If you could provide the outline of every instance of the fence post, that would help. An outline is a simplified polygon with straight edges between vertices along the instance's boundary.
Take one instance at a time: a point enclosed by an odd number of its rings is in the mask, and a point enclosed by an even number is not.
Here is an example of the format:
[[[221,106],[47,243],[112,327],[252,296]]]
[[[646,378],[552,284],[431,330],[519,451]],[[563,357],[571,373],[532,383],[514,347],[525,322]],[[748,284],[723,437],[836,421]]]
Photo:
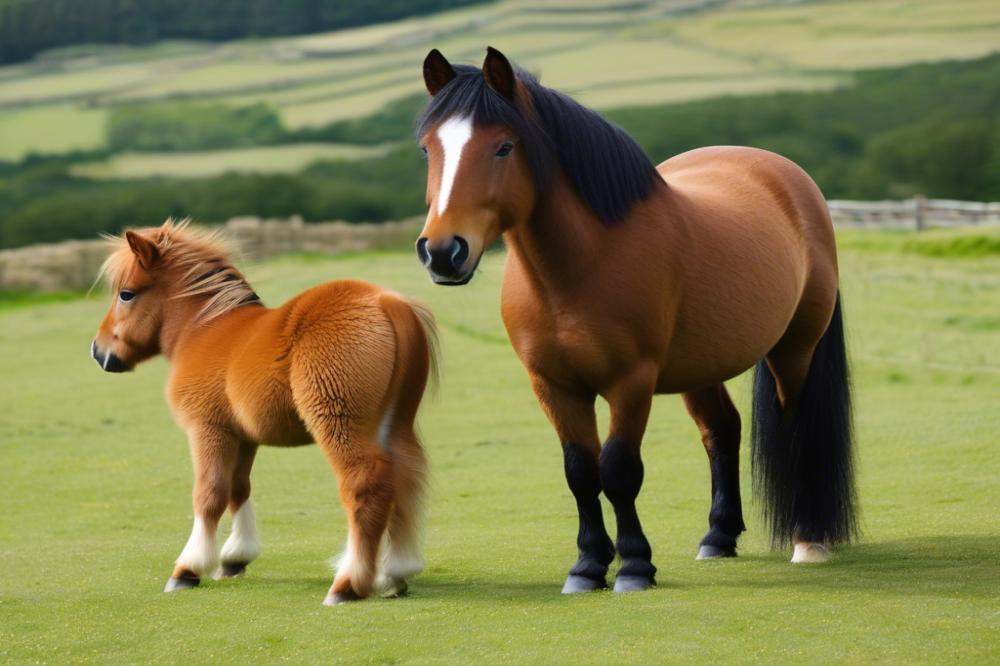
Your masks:
[[[915,225],[918,232],[926,229],[926,216],[927,200],[924,195],[918,195],[914,197],[915,209]]]

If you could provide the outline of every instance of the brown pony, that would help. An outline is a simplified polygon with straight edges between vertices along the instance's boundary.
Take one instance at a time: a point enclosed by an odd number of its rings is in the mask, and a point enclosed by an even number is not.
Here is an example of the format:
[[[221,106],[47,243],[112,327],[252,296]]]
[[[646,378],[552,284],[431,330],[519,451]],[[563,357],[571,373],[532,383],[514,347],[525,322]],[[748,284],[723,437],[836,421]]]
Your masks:
[[[562,590],[568,593],[604,588],[607,569],[617,551],[622,560],[614,590],[643,590],[655,582],[650,548],[634,506],[644,476],[639,450],[654,393],[681,393],[708,454],[712,483],[709,531],[700,543],[698,559],[735,556],[737,538],[744,528],[739,487],[738,457],[741,423],[723,382],[756,365],[752,458],[774,544],[794,543],[793,563],[826,560],[829,545],[849,540],[855,534],[849,387],[839,302],[835,239],[824,197],[809,176],[789,160],[767,151],[740,147],[711,147],[684,153],[654,167],[631,137],[593,112],[541,84],[490,47],[483,67],[453,66],[435,49],[424,61],[424,79],[432,98],[418,123],[417,136],[428,159],[427,222],[417,243],[418,255],[438,284],[461,285],[470,280],[485,249],[502,233],[507,249],[501,312],[510,339],[563,446],[566,477],[579,509],[578,558]],[[610,434],[601,447],[593,407],[598,395],[611,405]],[[606,534],[599,498],[602,490],[615,509],[618,533],[615,545]]]
[[[250,496],[250,471],[259,444],[291,446],[317,442],[335,470],[349,524],[347,546],[324,604],[332,604],[379,594],[390,597],[405,592],[407,579],[423,568],[418,530],[426,467],[423,449],[414,429],[414,419],[434,363],[435,331],[428,311],[383,288],[357,281],[331,282],[309,289],[276,309],[264,307],[217,238],[168,220],[162,227],[127,231],[102,269],[114,289],[114,301],[92,344],[92,355],[106,372],[123,372],[162,352],[172,365],[166,393],[176,422],[188,434],[195,475],[193,494],[194,526],[189,540],[178,558],[165,591],[195,587],[203,575],[212,574],[220,560],[214,543],[219,519],[228,505],[233,517],[232,532],[221,551],[221,576],[240,576],[261,551]]]

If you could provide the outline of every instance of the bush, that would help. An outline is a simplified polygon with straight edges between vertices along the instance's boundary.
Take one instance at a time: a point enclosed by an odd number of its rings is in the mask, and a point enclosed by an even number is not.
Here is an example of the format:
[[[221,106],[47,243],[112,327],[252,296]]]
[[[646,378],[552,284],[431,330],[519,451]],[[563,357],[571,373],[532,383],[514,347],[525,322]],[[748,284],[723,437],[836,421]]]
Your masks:
[[[178,103],[174,104],[136,105],[116,108],[110,113],[107,123],[107,142],[111,152],[130,151],[178,151],[246,147],[271,144],[280,141],[285,133],[278,114],[267,105],[261,104],[235,108],[219,104]]]

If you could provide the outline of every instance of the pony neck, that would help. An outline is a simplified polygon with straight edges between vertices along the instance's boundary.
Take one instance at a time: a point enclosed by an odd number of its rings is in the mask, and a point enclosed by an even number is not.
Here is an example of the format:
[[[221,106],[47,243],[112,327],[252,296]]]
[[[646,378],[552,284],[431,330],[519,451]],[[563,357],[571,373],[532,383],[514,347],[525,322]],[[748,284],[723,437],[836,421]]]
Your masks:
[[[159,337],[160,350],[169,361],[183,341],[184,337],[199,324],[197,315],[208,299],[203,297],[168,298],[164,307],[164,315]]]
[[[538,288],[569,286],[580,283],[580,279],[593,265],[607,239],[607,228],[582,200],[561,170],[557,169],[546,192],[540,194],[533,214],[527,222],[507,230],[503,235],[509,252],[513,254]]]

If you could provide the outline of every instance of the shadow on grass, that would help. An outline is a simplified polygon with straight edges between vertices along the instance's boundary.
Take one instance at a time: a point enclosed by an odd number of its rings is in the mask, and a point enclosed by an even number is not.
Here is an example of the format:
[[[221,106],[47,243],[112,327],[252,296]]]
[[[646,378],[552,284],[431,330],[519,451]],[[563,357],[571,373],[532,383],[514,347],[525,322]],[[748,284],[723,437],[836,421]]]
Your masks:
[[[831,562],[818,565],[791,565],[784,556],[742,556],[736,560],[691,564],[702,569],[697,581],[691,581],[682,571],[663,569],[658,577],[658,590],[710,591],[724,588],[825,593],[871,591],[903,597],[927,595],[956,598],[995,599],[1000,595],[1000,537],[984,535],[946,535],[857,544],[838,551]],[[511,580],[477,571],[457,576],[442,572],[428,572],[411,581],[410,594],[399,601],[447,601],[460,600],[464,602],[530,601],[534,603],[565,603],[566,597],[559,594],[562,577],[543,580]],[[211,586],[236,588],[258,584],[278,589],[296,588],[320,594],[330,585],[330,577],[265,577],[261,580],[238,579],[211,582]],[[613,570],[607,579],[613,584]]]
[[[809,566],[791,565],[784,561],[766,565],[762,571],[748,571],[738,579],[728,574],[717,584],[731,587],[857,590],[873,590],[901,596],[928,595],[953,597],[996,598],[1000,593],[1000,537],[988,535],[946,535],[857,544],[840,550],[830,563]]]

